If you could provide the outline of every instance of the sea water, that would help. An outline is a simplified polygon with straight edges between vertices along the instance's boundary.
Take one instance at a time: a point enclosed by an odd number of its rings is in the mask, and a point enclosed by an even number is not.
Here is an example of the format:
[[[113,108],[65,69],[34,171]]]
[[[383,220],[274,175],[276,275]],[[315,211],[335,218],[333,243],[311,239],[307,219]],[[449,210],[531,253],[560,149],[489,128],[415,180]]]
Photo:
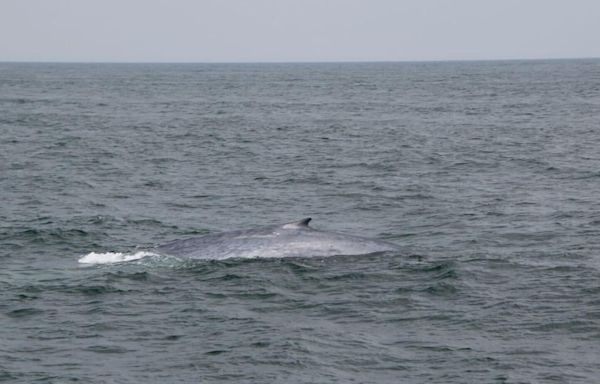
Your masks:
[[[600,374],[600,60],[311,64],[48,64],[0,63],[0,382],[19,383],[593,383]],[[171,240],[221,231],[296,221],[311,216],[313,227],[387,240],[401,245],[400,253],[350,257],[197,261],[159,256],[151,251],[154,246]]]

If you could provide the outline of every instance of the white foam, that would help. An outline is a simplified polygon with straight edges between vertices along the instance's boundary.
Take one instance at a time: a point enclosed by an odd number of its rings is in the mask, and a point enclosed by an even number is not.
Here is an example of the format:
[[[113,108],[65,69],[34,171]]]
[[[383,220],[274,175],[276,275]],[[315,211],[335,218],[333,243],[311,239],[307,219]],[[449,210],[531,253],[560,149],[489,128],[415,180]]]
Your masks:
[[[131,253],[112,252],[100,253],[92,252],[85,255],[79,259],[79,263],[86,264],[105,264],[125,262],[129,261],[138,260],[150,256],[157,256],[157,254],[151,252],[145,251],[137,251],[139,252]]]

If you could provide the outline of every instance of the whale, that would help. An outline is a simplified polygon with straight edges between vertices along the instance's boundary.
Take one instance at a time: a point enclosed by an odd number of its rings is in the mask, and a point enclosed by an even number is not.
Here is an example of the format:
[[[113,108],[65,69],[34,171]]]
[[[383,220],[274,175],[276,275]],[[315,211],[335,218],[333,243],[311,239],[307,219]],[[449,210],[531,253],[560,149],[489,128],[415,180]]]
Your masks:
[[[322,257],[344,255],[362,255],[387,252],[394,252],[399,250],[399,246],[391,242],[346,234],[319,230],[308,226],[312,218],[305,218],[300,221],[251,229],[234,230],[172,241],[156,247],[156,251],[163,255],[189,259],[220,260],[235,258],[251,258]]]

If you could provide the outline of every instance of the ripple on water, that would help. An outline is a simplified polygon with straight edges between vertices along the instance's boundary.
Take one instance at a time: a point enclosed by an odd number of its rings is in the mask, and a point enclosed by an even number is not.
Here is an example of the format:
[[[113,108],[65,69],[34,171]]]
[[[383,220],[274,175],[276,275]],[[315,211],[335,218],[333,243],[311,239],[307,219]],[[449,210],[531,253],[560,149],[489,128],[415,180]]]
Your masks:
[[[29,307],[30,308],[21,308],[10,311],[5,314],[9,317],[14,318],[26,318],[38,316],[43,314],[44,312],[43,310]]]

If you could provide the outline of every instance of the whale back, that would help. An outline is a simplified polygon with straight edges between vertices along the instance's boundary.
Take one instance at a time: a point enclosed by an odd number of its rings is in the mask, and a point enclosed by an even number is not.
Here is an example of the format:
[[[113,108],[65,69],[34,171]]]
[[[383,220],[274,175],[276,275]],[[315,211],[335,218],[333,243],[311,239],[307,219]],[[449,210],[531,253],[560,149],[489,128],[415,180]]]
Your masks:
[[[388,242],[334,232],[315,230],[308,225],[312,218],[305,218],[299,221],[278,225],[210,234],[198,237],[172,241],[157,248],[160,253],[173,256],[197,259],[257,258],[330,256],[337,255],[355,255],[379,252],[394,251],[398,249],[397,245]]]

